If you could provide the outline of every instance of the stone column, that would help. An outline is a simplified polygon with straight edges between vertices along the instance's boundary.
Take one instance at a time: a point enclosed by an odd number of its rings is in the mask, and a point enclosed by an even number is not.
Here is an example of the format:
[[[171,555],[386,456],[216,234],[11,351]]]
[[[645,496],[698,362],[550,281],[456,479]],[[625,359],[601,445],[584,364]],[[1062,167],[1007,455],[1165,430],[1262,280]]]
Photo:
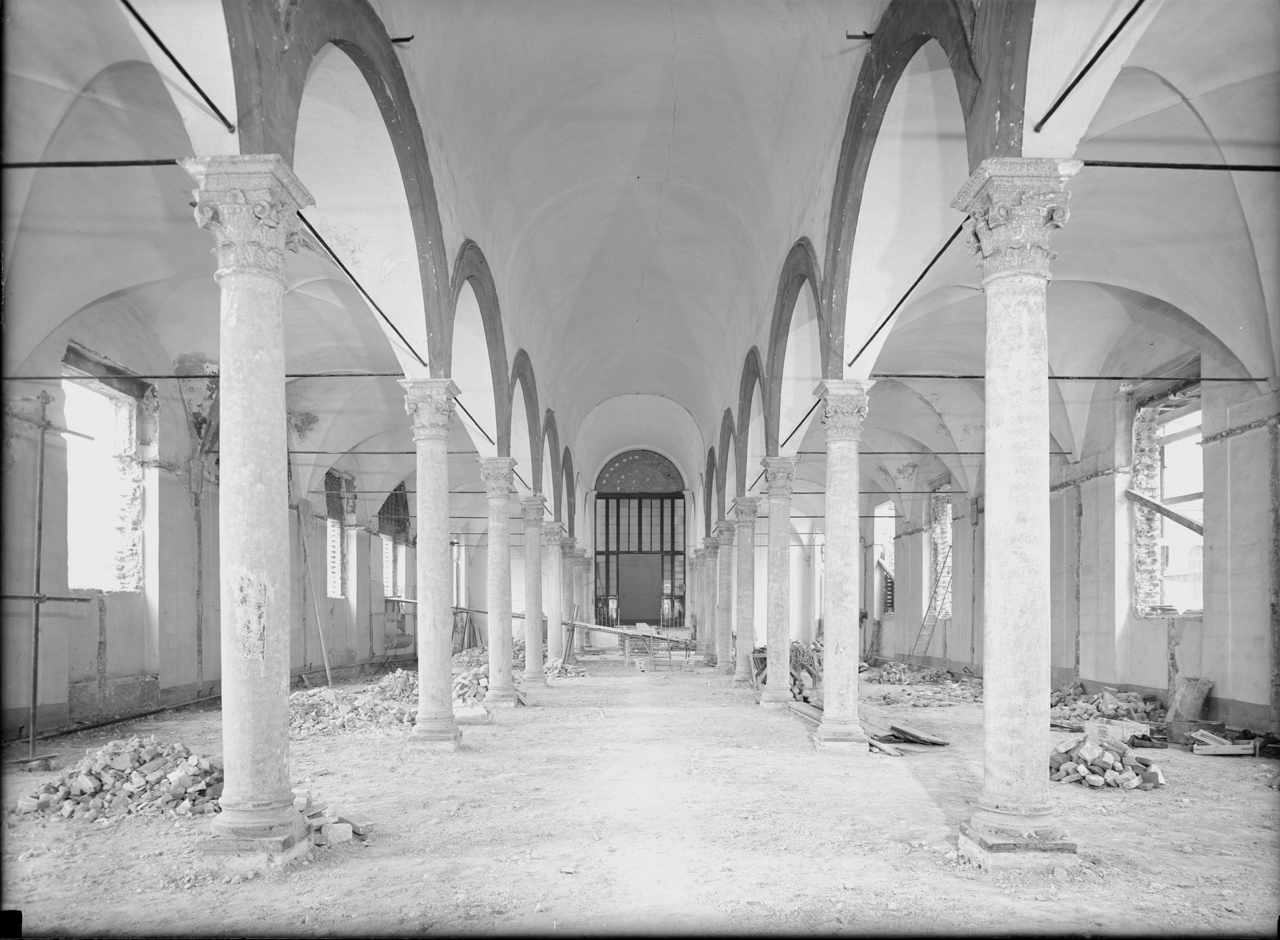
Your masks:
[[[543,527],[543,541],[547,574],[546,581],[548,588],[545,599],[547,622],[547,655],[550,660],[562,659],[564,655],[564,629],[562,623],[564,619],[561,564],[562,529],[559,522]]]
[[[526,662],[523,677],[526,684],[546,685],[543,655],[542,624],[543,607],[542,588],[542,534],[545,509],[545,499],[539,492],[521,500],[524,526],[525,590],[525,624]]]
[[[874,382],[854,380],[825,380],[815,392],[823,397],[822,420],[826,435],[825,557],[824,580],[823,719],[812,738],[818,746],[853,745],[865,754],[867,738],[859,722],[858,703],[861,591],[859,444],[863,420],[867,413],[869,388]]]
[[[769,518],[767,572],[768,594],[767,617],[767,683],[761,691],[761,705],[781,707],[791,700],[789,659],[790,637],[790,602],[789,591],[790,559],[790,504],[796,461],[795,457],[767,457],[763,460],[769,499]]]
[[[717,525],[717,541],[719,546],[717,608],[716,622],[717,626],[716,643],[717,668],[722,672],[731,675],[735,672],[735,663],[733,655],[733,607],[734,527],[732,522],[725,520]]]
[[[716,644],[718,624],[717,610],[719,597],[718,592],[718,569],[719,545],[717,537],[713,534],[704,538],[704,578],[701,586],[704,594],[703,606],[707,628],[704,638],[700,638],[699,649],[702,655],[703,665],[713,667],[718,664]]]
[[[735,683],[750,685],[753,677],[752,657],[755,637],[754,614],[754,584],[755,578],[754,549],[755,529],[758,506],[758,499],[753,497],[737,497],[733,503],[737,529],[736,542],[737,584],[736,588],[737,616],[737,651],[734,678]]]
[[[1024,757],[1049,753],[1049,695],[1051,687],[1050,605],[1049,423],[1046,306],[1051,232],[1068,220],[1066,182],[1081,167],[1080,161],[1024,158],[994,158],[983,161],[952,204],[969,216],[965,224],[971,251],[979,253],[986,299],[985,425],[984,734],[984,783],[973,818],[960,828],[959,850],[985,867],[1035,867],[1061,865],[1075,861],[1075,845],[1066,840],[1050,800],[1044,767]]]
[[[517,701],[512,672],[512,623],[509,519],[514,459],[507,456],[480,459],[482,479],[485,483],[489,509],[487,591],[489,666],[489,685],[484,701],[485,706],[513,707]]]
[[[694,638],[697,651],[701,654],[702,648],[702,640],[705,628],[704,614],[702,607],[703,594],[702,589],[703,551],[696,548],[692,553],[686,554],[690,568],[687,577],[689,597],[688,608],[696,623],[696,634]]]
[[[442,749],[456,749],[462,737],[452,711],[452,572],[449,527],[449,492],[447,444],[457,388],[451,380],[443,378],[401,380],[406,392],[406,411],[413,417],[416,448],[417,590],[417,638],[419,673],[419,706],[412,738],[415,743]]]
[[[180,165],[197,181],[195,221],[214,235],[220,291],[220,407],[221,421],[219,525],[220,559],[222,712],[225,779],[221,811],[211,823],[214,839],[205,845],[209,852],[277,856],[307,851],[307,822],[294,808],[288,760],[290,640],[290,564],[283,311],[285,248],[297,249],[299,209],[312,204],[312,198],[278,154],[184,158]]]
[[[576,595],[576,583],[574,559],[576,555],[576,539],[566,536],[561,542],[561,557],[562,580],[561,585],[564,601],[566,619],[573,618],[581,620],[580,612],[575,611],[577,602]],[[575,628],[574,643],[565,645],[564,658],[567,663],[576,663],[577,628]]]

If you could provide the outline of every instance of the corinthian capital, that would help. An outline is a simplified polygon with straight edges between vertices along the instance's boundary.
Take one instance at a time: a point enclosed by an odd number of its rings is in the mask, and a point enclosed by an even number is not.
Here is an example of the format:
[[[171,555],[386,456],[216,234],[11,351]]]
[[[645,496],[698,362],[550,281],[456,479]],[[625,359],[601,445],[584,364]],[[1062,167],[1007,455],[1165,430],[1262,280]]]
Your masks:
[[[488,498],[510,498],[512,486],[514,459],[510,457],[480,458],[481,478],[485,485]]]
[[[198,225],[214,234],[218,267],[215,276],[219,280],[228,273],[256,273],[274,278],[283,283],[284,249],[298,250],[298,210],[313,205],[313,199],[281,156],[272,154],[250,154],[185,158],[178,162],[197,182],[195,216]]]
[[[545,548],[561,550],[563,545],[564,531],[562,524],[558,521],[553,521],[544,525],[542,531],[543,544]]]
[[[735,528],[733,523],[727,520],[723,520],[716,524],[716,536],[718,543],[721,547],[728,547],[732,546],[734,540]]]
[[[405,390],[405,412],[413,418],[413,435],[415,441],[447,440],[454,411],[454,397],[459,393],[456,386],[449,378],[399,379],[399,383]]]
[[[755,497],[743,497],[735,497],[733,507],[736,523],[739,528],[755,527],[757,518],[759,499]]]
[[[825,430],[827,441],[851,441],[856,443],[860,441],[862,425],[868,411],[868,396],[870,387],[875,383],[871,380],[823,380],[814,392],[823,397],[823,407],[821,419]]]
[[[545,499],[541,493],[535,493],[521,500],[523,520],[525,527],[541,527],[543,520],[545,508]]]
[[[982,162],[952,203],[952,207],[968,214],[964,224],[971,253],[979,254],[984,279],[1020,273],[1049,277],[1049,262],[1056,256],[1049,248],[1051,232],[1067,223],[1068,215],[1066,183],[1083,165],[1080,161],[1042,158],[990,158]]]
[[[567,536],[561,540],[561,546],[562,556],[571,562],[576,553],[576,538]]]
[[[766,457],[761,460],[764,469],[769,497],[790,497],[794,480],[796,461],[795,457]]]

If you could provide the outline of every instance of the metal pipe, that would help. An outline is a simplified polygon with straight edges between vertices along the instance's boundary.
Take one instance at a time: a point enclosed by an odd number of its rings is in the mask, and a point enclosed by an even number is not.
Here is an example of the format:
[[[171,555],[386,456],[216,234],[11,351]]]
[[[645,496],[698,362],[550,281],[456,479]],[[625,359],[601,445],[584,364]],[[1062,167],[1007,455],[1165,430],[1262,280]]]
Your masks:
[[[178,165],[178,158],[162,158],[158,159],[73,161],[35,161],[7,162],[0,165],[4,170],[19,169],[66,168],[100,168]]]
[[[1109,375],[1083,376],[1069,376],[1048,375],[1049,381],[1177,381],[1200,382],[1248,382],[1259,383],[1268,382],[1270,379],[1255,377],[1206,377],[1184,376],[1131,376]],[[875,373],[870,377],[878,379],[936,379],[959,380],[983,380],[986,376],[978,374],[954,374],[932,373],[923,374],[901,373]]]
[[[37,454],[36,474],[37,478],[34,550],[34,585],[33,594],[39,597],[42,593],[42,551],[45,449],[47,429],[47,408],[54,398],[43,391],[40,396],[40,433]],[[32,673],[29,724],[29,758],[34,758],[35,750],[39,679],[39,649],[42,602],[37,599],[33,604],[32,649]]]
[[[1129,161],[1083,160],[1083,165],[1093,167],[1136,168],[1194,170],[1255,172],[1280,172],[1280,165],[1248,164],[1214,164]]]
[[[915,289],[962,231],[964,223],[961,223],[925,267],[916,279],[855,355],[847,364],[851,366],[866,350],[878,334],[889,322]]]
[[[197,93],[211,109],[227,129],[229,133],[235,134],[235,125],[231,123],[163,42],[146,21],[141,16],[128,0],[119,0],[122,4],[136,20]]]
[[[1142,6],[1145,0],[1138,0],[1086,64],[1039,121],[1033,127],[1034,133],[1040,133],[1043,126],[1047,122],[1099,59],[1113,41]]]

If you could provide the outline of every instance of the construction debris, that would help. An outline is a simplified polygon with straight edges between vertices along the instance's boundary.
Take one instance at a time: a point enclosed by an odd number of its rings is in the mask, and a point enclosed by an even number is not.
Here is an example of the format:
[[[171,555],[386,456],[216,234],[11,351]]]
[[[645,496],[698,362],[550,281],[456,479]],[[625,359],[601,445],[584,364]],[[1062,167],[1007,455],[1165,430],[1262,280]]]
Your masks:
[[[1191,733],[1188,737],[1195,738],[1197,742],[1192,749],[1195,754],[1210,756],[1255,756],[1258,752],[1261,739],[1255,738],[1235,742],[1203,730],[1199,730]]]
[[[50,781],[18,799],[16,810],[20,813],[58,813],[63,819],[108,820],[129,815],[168,815],[178,817],[190,817],[219,812],[218,800],[223,789],[223,770],[221,762],[195,754],[180,743],[162,743],[153,735],[146,739],[139,737],[112,741],[97,750],[91,750],[74,766],[64,771],[60,779]]]
[[[548,677],[587,677],[587,671],[581,666],[575,663],[567,663],[562,659],[559,658],[547,661],[544,668]]]
[[[290,734],[301,737],[317,733],[357,730],[385,730],[412,725],[416,717],[417,709],[394,699],[383,697],[378,687],[360,692],[354,692],[341,689],[323,688],[295,691],[289,696],[290,716]],[[413,696],[416,700],[416,680]]]
[[[1166,713],[1157,696],[1149,693],[1123,692],[1108,688],[1092,694],[1086,693],[1082,684],[1077,681],[1071,685],[1052,692],[1050,699],[1050,721],[1072,726],[1099,718],[1135,720],[1141,722],[1159,722],[1164,721]]]
[[[1138,753],[1124,743],[1107,738],[1087,734],[1078,738],[1065,741],[1051,750],[1049,757],[1050,780],[1096,787],[1110,786],[1126,789],[1150,790],[1165,785],[1165,778],[1154,757]]]
[[[482,702],[487,692],[489,681],[489,667],[486,663],[453,677],[452,696],[455,707],[475,705]]]

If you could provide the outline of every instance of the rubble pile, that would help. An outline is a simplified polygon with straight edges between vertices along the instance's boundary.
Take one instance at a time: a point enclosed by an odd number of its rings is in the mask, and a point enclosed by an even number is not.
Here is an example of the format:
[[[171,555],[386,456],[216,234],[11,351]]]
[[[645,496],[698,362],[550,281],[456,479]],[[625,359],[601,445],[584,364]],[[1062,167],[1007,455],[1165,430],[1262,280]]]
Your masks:
[[[890,690],[880,694],[880,698],[887,704],[908,705],[914,707],[943,707],[963,703],[983,703],[983,688],[980,678],[967,678],[960,680],[949,680],[930,685],[910,685],[900,690]]]
[[[1050,720],[1063,723],[1076,724],[1100,718],[1133,720],[1141,722],[1160,722],[1165,720],[1166,712],[1155,695],[1106,689],[1094,694],[1087,694],[1080,683],[1076,682],[1070,686],[1051,692]]]
[[[587,675],[585,668],[575,663],[567,663],[561,658],[548,660],[544,667],[545,672],[548,677],[583,677]]]
[[[455,707],[462,705],[474,705],[482,702],[487,691],[489,667],[487,663],[481,665],[453,677],[452,694],[453,703]]]
[[[153,735],[146,739],[138,737],[112,741],[99,749],[90,751],[75,766],[64,771],[61,778],[47,783],[19,798],[16,809],[21,813],[57,813],[65,819],[75,818],[90,821],[133,814],[154,815],[171,812],[179,817],[216,813],[223,786],[223,769],[220,762],[193,753],[181,743],[160,743]]]
[[[419,685],[417,672],[397,668],[395,672],[381,678],[373,687],[372,691],[383,699],[415,703],[419,700]]]
[[[1163,773],[1153,757],[1139,753],[1125,744],[1108,738],[1085,735],[1079,738],[1066,741],[1055,747],[1049,755],[1050,780],[1066,783],[1079,783],[1083,786],[1149,790],[1166,785]]]
[[[940,668],[924,668],[894,661],[889,661],[876,668],[868,671],[865,681],[887,684],[899,684],[942,683],[950,680],[951,676],[947,671]]]
[[[410,725],[415,721],[417,709],[395,700],[382,697],[375,688],[361,692],[324,688],[294,691],[289,697],[290,715],[289,733],[300,737],[333,731],[388,729]]]
[[[319,847],[357,840],[365,842],[374,826],[373,821],[361,814],[340,812],[331,807],[321,807],[313,802],[309,790],[294,788],[294,808],[303,814],[307,821],[310,838],[313,844]]]
[[[481,647],[474,647],[460,651],[452,656],[452,664],[455,669],[461,668],[465,671],[488,663],[489,657],[487,648]]]

